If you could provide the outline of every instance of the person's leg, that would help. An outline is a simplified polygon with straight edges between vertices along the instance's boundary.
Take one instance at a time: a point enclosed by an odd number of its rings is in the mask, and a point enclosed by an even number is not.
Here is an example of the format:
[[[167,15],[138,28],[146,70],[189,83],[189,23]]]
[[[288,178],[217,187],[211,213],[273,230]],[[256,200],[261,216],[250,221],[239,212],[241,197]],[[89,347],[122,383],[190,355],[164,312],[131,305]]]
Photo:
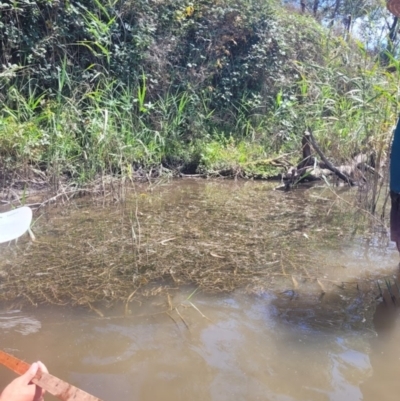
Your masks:
[[[395,242],[398,250],[400,254],[400,195],[392,191],[390,193],[391,201],[390,222],[390,226],[391,240]]]

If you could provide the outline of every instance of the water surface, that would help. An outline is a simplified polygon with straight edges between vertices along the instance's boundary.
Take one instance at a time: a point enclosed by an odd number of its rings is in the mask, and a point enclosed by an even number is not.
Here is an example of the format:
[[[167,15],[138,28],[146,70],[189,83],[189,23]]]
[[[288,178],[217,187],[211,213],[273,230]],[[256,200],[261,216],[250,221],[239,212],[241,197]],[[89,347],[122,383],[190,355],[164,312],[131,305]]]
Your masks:
[[[42,360],[54,374],[106,400],[283,400],[395,400],[399,395],[398,367],[400,363],[400,312],[385,293],[386,303],[379,302],[378,281],[384,291],[388,279],[396,293],[398,254],[380,226],[374,225],[329,190],[315,188],[289,193],[273,191],[268,183],[200,182],[175,183],[154,188],[140,187],[121,204],[82,200],[44,210],[34,227],[38,242],[32,244],[27,238],[0,249],[1,289],[0,332],[2,348],[27,361]],[[14,376],[1,368],[0,387]],[[342,193],[347,200],[355,199],[353,193]]]

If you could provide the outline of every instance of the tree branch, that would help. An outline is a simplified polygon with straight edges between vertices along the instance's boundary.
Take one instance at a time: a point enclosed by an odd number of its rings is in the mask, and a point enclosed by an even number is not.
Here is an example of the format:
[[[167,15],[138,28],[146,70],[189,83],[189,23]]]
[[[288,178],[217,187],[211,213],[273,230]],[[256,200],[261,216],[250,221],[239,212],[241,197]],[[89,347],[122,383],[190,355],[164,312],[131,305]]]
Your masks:
[[[326,165],[326,167],[338,176],[338,177],[352,186],[356,186],[357,185],[356,181],[353,180],[348,176],[344,174],[337,168],[330,163],[321,150],[316,142],[314,137],[310,128],[308,128],[306,134],[305,132],[305,136],[310,143],[313,147],[318,155],[320,156],[322,160]]]

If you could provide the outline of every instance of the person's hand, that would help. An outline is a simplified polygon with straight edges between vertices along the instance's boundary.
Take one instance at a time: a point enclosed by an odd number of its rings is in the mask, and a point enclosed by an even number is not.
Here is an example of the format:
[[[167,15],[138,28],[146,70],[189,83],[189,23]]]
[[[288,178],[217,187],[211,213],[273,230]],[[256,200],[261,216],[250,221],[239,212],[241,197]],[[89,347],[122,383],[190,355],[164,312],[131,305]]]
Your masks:
[[[0,401],[42,401],[45,391],[31,382],[40,368],[40,371],[48,373],[46,366],[40,362],[34,362],[30,367],[27,372],[14,380],[4,389],[0,396]]]

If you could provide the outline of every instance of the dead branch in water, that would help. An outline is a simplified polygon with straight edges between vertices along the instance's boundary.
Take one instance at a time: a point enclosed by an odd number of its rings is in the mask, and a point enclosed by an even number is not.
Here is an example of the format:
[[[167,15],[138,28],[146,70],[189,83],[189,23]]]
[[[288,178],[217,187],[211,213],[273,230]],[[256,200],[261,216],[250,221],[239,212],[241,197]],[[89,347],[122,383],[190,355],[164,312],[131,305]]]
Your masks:
[[[338,177],[352,186],[356,186],[357,185],[356,181],[355,181],[347,175],[343,173],[331,163],[329,161],[325,156],[322,151],[317,144],[310,128],[308,128],[304,135],[308,142],[309,142],[325,164],[328,169],[338,176]]]

